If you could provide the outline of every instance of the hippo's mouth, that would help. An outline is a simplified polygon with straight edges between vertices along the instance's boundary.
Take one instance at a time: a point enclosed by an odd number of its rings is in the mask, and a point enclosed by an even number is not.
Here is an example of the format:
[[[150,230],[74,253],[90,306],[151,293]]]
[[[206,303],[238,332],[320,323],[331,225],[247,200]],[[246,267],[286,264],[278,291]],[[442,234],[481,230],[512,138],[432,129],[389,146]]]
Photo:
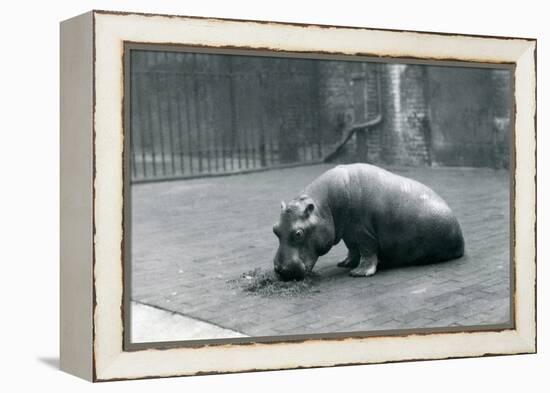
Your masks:
[[[275,268],[275,272],[278,278],[282,281],[300,281],[304,280],[306,276],[310,273],[312,269],[302,263],[297,263],[284,267]]]
[[[284,281],[300,281],[304,280],[306,276],[306,270],[298,271],[280,270],[282,271],[275,271],[276,274],[279,280]]]
[[[301,274],[291,274],[284,272],[276,272],[278,278],[282,281],[302,281],[306,278],[306,274],[305,272]]]

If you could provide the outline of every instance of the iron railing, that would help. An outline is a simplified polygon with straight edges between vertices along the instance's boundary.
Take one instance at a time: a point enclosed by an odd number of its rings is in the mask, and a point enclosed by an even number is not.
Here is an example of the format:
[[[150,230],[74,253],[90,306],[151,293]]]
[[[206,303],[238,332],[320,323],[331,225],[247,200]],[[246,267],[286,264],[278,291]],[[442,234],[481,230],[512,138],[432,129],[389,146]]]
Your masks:
[[[190,53],[134,51],[131,58],[130,77],[130,144],[131,180],[135,182],[219,175],[316,162],[322,159],[332,144],[319,134],[318,79],[314,60],[284,60],[270,70],[236,67],[232,57]]]

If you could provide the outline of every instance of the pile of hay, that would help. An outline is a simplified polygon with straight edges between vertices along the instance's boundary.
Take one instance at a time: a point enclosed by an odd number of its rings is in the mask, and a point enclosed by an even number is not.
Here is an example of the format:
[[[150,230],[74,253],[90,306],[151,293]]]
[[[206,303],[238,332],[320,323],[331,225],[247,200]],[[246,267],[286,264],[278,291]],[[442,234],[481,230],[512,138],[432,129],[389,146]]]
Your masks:
[[[247,293],[257,295],[268,297],[291,297],[304,296],[313,293],[320,292],[314,288],[319,283],[319,275],[311,274],[301,281],[282,281],[277,277],[276,273],[270,270],[266,271],[257,267],[256,269],[243,273],[236,279],[228,281],[229,283]]]

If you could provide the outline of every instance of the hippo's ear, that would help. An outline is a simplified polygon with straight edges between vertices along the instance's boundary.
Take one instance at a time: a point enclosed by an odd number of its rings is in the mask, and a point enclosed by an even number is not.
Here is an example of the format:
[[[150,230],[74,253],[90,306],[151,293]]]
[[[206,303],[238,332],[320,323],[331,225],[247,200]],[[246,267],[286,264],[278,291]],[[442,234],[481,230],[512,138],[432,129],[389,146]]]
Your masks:
[[[281,210],[285,210],[286,208],[286,203],[283,201],[281,201]]]
[[[307,204],[305,209],[304,212],[305,216],[307,217],[314,211],[315,207],[315,205],[311,202]]]

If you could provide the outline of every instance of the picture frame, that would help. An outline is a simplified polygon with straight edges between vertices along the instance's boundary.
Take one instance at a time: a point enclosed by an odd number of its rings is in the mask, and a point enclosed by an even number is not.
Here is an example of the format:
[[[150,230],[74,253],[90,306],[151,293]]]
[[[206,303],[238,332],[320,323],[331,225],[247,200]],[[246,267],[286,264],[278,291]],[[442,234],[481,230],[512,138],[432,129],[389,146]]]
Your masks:
[[[99,381],[345,365],[417,360],[532,353],[536,352],[536,93],[536,39],[496,37],[312,25],[98,11],[92,11],[61,23],[61,219],[60,356],[62,370],[91,381]],[[260,53],[301,56],[363,57],[380,61],[401,61],[412,64],[445,64],[456,63],[501,65],[513,70],[514,102],[512,142],[510,150],[512,213],[511,249],[512,309],[510,326],[481,329],[450,328],[405,333],[316,335],[270,340],[241,339],[176,343],[168,346],[134,346],[127,340],[129,300],[124,288],[129,285],[126,259],[129,249],[125,234],[129,227],[128,198],[129,160],[127,128],[129,121],[124,99],[128,96],[127,86],[128,50],[133,45],[161,45],[168,49],[185,48],[212,53]]]

